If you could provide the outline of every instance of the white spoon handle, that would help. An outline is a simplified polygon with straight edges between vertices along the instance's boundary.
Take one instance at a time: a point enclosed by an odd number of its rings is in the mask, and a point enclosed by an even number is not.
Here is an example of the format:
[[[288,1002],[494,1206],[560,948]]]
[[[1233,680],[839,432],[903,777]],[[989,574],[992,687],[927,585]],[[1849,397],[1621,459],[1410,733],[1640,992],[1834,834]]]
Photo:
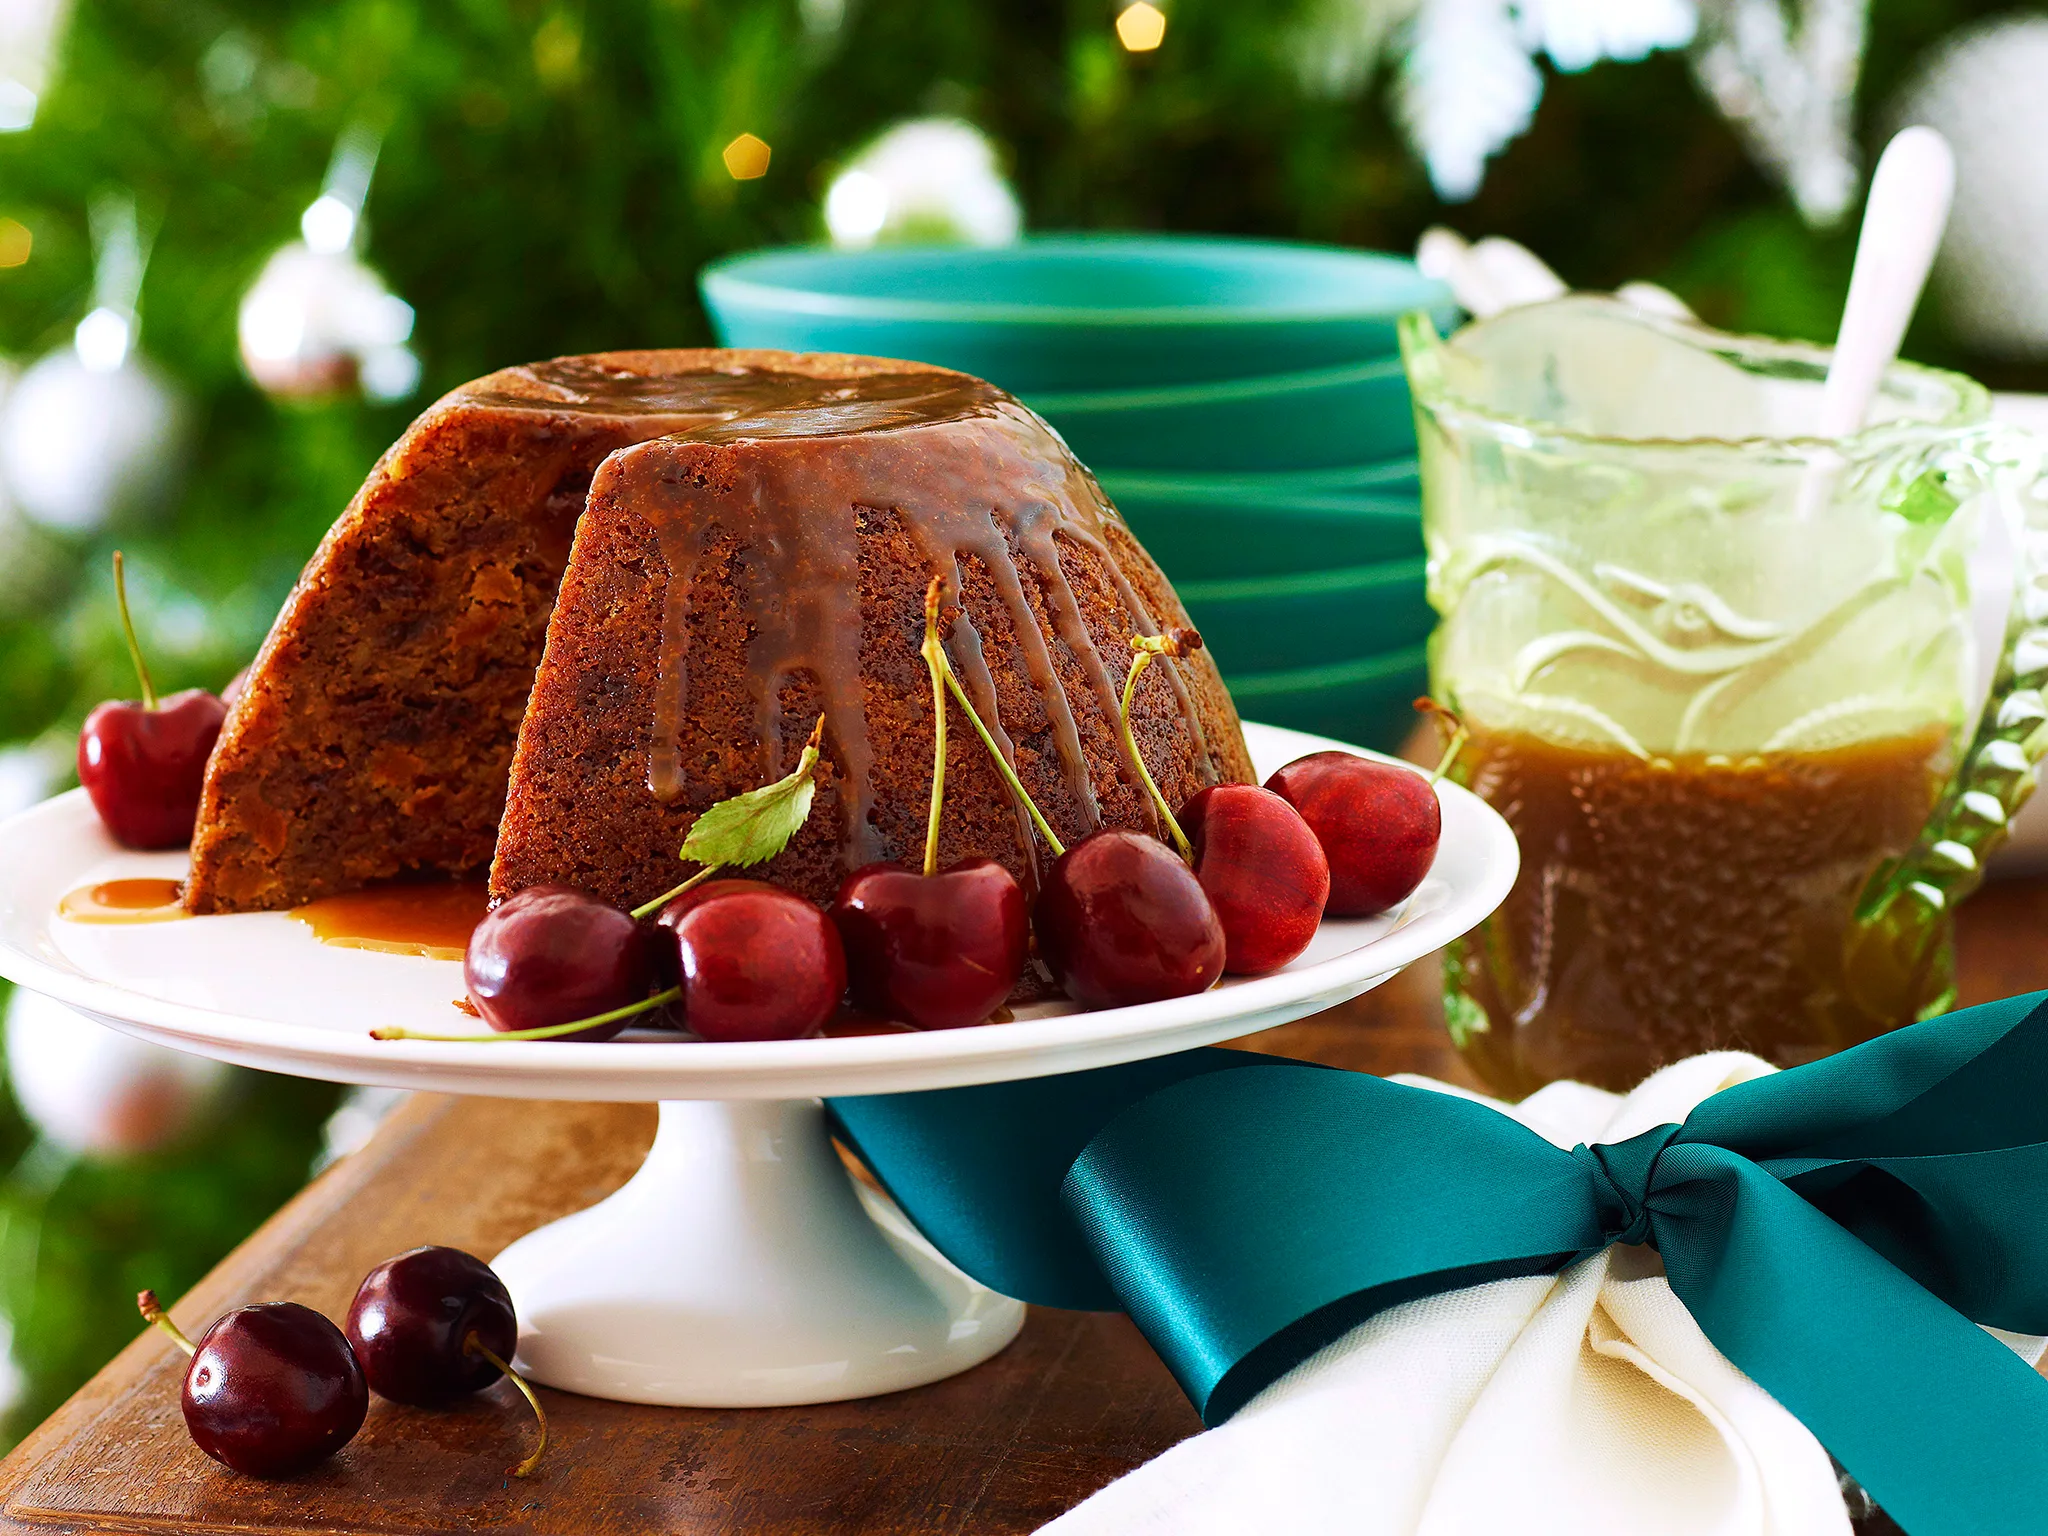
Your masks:
[[[1933,128],[1915,125],[1900,132],[1885,149],[1874,172],[1855,257],[1851,283],[1834,354],[1823,392],[1816,435],[1832,438],[1848,436],[1862,428],[1884,372],[1896,358],[1906,328],[1925,283],[1948,216],[1954,185],[1954,159],[1947,141]]]

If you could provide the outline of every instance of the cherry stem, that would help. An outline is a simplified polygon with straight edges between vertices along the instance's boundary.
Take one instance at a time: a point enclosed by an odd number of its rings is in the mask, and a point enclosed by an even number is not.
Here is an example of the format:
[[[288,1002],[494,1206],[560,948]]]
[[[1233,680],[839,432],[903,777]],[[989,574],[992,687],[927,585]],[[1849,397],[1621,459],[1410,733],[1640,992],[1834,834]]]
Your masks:
[[[483,1344],[477,1333],[471,1332],[464,1340],[464,1353],[478,1356],[499,1369],[525,1398],[536,1418],[539,1434],[538,1442],[531,1453],[510,1471],[510,1475],[520,1478],[528,1477],[539,1465],[548,1444],[548,1425],[545,1411],[528,1382],[505,1361]]]
[[[545,1040],[572,1034],[651,1010],[681,998],[681,989],[679,985],[669,987],[646,998],[587,1018],[524,1030],[483,1034],[454,1034],[416,1031],[397,1026],[379,1026],[370,1031],[371,1038],[384,1041],[405,1040],[462,1043],[485,1043]]]
[[[650,901],[632,909],[630,915],[636,920],[643,920],[658,911],[670,901],[694,888],[727,867],[724,863],[712,863],[704,866],[696,873]]]
[[[140,649],[131,615],[125,588],[124,562],[122,552],[116,549],[112,557],[112,563],[118,610],[125,640],[139,679],[144,707],[153,711],[158,708],[158,699]]]
[[[1135,653],[1122,693],[1119,714],[1119,726],[1124,747],[1130,760],[1136,767],[1143,784],[1158,808],[1183,858],[1192,864],[1194,857],[1192,846],[1145,763],[1136,743],[1131,724],[1131,706],[1135,688],[1140,677],[1156,656],[1163,654],[1180,654],[1183,648],[1172,638],[1164,636],[1133,636],[1130,641]]]
[[[1427,696],[1414,699],[1413,706],[1417,711],[1430,717],[1441,729],[1449,727],[1445,748],[1435,768],[1428,776],[1428,782],[1433,786],[1442,780],[1471,736],[1469,728],[1456,712]]]
[[[145,1289],[138,1293],[137,1300],[138,1309],[145,1321],[171,1338],[188,1358],[196,1354],[196,1345],[177,1325],[163,1308],[153,1290]]]
[[[950,694],[963,710],[1007,786],[1023,805],[1040,834],[1046,841],[1056,857],[1063,856],[1066,850],[1021,782],[1012,766],[1000,749],[959,682],[942,645],[934,644],[927,658],[938,670]]]
[[[928,587],[925,608],[925,631],[921,649],[930,676],[934,713],[934,762],[927,834],[924,851],[923,874],[929,878],[937,873],[941,814],[944,794],[947,744],[947,712],[942,670],[945,655],[937,632],[942,579],[935,574]]]
[[[1470,738],[1469,728],[1461,722],[1450,738],[1439,761],[1429,776],[1429,782],[1433,786],[1443,779]]]

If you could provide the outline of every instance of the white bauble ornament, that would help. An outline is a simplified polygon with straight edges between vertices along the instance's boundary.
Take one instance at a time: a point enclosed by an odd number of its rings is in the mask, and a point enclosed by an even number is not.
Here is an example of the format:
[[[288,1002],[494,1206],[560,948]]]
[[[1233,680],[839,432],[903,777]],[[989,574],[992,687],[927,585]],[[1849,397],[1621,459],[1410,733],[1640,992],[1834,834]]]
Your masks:
[[[414,324],[414,312],[361,257],[362,216],[379,152],[378,134],[358,123],[338,139],[321,194],[304,210],[300,221],[301,237],[274,252],[242,300],[238,316],[238,338],[243,364],[258,387],[279,398],[309,398],[360,392],[374,401],[393,401],[411,395],[419,382],[420,366],[407,344]]]
[[[1956,185],[1952,213],[1934,272],[1935,297],[1958,336],[1978,351],[2010,357],[2048,357],[2048,168],[2048,16],[2009,16],[1964,29],[1936,46],[1892,113],[1898,125],[1923,123],[1937,128],[1950,142],[1956,156]]]
[[[115,1031],[52,999],[17,988],[8,1004],[5,1027],[7,1062],[15,1097],[26,1115],[46,1139],[74,1153],[107,1157],[133,1156],[161,1150],[196,1128],[218,1101],[230,1071],[223,1063],[171,1050]]]
[[[0,469],[13,502],[24,515],[47,526],[72,530],[94,529],[116,516],[152,507],[165,497],[177,469],[183,414],[180,398],[164,378],[133,352],[131,319],[101,307],[81,320],[75,341],[40,358],[19,376],[0,411]]]
[[[825,220],[835,246],[859,248],[886,241],[933,240],[995,246],[1016,239],[1022,227],[1022,209],[986,135],[969,123],[950,117],[908,120],[885,132],[832,181],[825,203]]]
[[[237,322],[241,357],[253,380],[269,394],[286,397],[310,397],[352,392],[359,388],[376,400],[401,398],[417,386],[418,368],[406,346],[415,315],[350,248],[323,251],[297,240],[275,251],[242,301]]]

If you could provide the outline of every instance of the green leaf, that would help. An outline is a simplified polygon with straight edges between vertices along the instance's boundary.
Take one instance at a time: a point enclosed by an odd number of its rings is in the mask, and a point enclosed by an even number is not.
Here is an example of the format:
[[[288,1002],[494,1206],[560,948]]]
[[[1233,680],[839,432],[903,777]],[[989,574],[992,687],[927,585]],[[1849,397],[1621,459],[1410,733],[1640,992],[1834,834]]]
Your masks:
[[[824,719],[820,717],[794,771],[779,781],[719,801],[700,815],[681,846],[681,858],[705,865],[751,866],[779,855],[808,818],[815,792],[813,773],[819,759]]]

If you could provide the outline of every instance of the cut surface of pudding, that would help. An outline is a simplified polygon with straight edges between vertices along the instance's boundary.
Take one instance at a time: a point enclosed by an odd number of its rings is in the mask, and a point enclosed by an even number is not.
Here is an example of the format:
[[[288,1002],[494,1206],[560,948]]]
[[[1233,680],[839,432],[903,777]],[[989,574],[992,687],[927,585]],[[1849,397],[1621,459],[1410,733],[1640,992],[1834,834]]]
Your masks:
[[[810,820],[784,854],[754,872],[823,902],[862,863],[920,856],[932,767],[931,689],[919,651],[928,581],[944,581],[946,647],[964,686],[1061,837],[1156,822],[1115,726],[1130,637],[1187,621],[1166,580],[1051,430],[1003,392],[967,376],[900,362],[821,355],[698,350],[594,355],[500,371],[444,398],[387,453],[311,561],[255,663],[210,764],[185,900],[193,912],[281,908],[385,879],[490,871],[493,895],[557,880],[624,904],[642,901],[682,879],[681,839],[708,804],[787,773],[820,714],[825,741]],[[1201,653],[1147,673],[1133,710],[1138,747],[1170,801],[1252,772],[1234,711],[1211,662]],[[942,861],[985,854],[1030,882],[1047,855],[956,706],[952,711]]]

